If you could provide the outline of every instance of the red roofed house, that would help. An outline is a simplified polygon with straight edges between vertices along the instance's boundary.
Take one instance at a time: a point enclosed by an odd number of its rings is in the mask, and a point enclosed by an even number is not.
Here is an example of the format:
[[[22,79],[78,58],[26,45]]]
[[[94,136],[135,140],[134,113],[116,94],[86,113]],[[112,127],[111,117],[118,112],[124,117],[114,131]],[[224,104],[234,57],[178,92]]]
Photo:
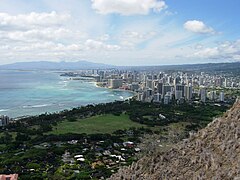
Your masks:
[[[12,174],[8,175],[0,175],[0,180],[17,180],[18,178],[18,174]]]

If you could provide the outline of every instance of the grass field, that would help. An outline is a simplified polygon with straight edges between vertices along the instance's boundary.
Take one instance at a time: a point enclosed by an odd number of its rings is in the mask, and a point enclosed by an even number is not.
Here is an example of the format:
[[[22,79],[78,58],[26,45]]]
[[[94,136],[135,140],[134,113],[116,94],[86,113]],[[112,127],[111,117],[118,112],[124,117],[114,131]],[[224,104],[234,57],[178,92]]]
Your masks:
[[[100,133],[111,133],[117,130],[122,129],[127,129],[131,127],[135,127],[137,128],[142,127],[146,127],[146,125],[139,124],[134,122],[129,119],[128,115],[123,114],[119,116],[116,116],[109,114],[105,115],[95,116],[88,118],[84,119],[80,119],[74,122],[64,121],[60,123],[56,126],[54,126],[52,131],[47,134],[56,134],[77,133],[79,134],[84,133],[89,134]]]

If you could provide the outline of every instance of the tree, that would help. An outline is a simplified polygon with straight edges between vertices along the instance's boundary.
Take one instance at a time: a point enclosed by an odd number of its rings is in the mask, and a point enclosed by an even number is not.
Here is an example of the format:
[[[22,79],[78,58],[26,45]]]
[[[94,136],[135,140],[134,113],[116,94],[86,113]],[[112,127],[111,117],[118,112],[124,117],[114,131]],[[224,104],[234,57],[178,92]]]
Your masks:
[[[16,137],[16,141],[18,141],[22,142],[30,140],[30,139],[29,135],[21,133],[18,132]]]
[[[31,169],[35,169],[36,170],[41,168],[40,164],[29,162],[28,164],[27,162],[26,168]]]

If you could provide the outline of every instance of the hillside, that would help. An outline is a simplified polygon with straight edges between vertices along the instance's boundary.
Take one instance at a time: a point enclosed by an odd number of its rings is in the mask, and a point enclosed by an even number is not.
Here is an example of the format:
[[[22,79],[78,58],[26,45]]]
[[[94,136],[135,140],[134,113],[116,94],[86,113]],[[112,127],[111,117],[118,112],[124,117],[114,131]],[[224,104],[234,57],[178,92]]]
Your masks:
[[[217,118],[205,128],[199,131],[195,134],[191,134],[189,138],[181,142],[166,152],[156,153],[150,156],[146,156],[130,166],[120,169],[117,174],[112,175],[110,179],[114,180],[121,179],[143,180],[166,179],[177,179],[181,180],[190,179],[240,179],[240,99],[238,99],[231,109],[225,113],[224,117]]]

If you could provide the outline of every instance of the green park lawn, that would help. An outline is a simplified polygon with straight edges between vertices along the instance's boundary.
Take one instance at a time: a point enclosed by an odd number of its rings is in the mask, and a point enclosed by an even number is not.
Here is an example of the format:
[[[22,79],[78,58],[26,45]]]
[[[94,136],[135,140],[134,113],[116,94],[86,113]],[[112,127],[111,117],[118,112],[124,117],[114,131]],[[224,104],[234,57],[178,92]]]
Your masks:
[[[130,120],[128,115],[122,114],[120,116],[116,116],[111,114],[107,114],[105,115],[93,116],[93,117],[82,119],[78,119],[77,121],[71,122],[66,120],[62,122],[58,123],[58,125],[57,126],[53,126],[53,130],[47,134],[57,134],[75,133],[79,134],[84,133],[88,134],[103,133],[112,133],[117,130],[123,129],[127,129],[133,127],[139,128],[142,127],[146,127],[146,125],[144,125],[134,122]]]

